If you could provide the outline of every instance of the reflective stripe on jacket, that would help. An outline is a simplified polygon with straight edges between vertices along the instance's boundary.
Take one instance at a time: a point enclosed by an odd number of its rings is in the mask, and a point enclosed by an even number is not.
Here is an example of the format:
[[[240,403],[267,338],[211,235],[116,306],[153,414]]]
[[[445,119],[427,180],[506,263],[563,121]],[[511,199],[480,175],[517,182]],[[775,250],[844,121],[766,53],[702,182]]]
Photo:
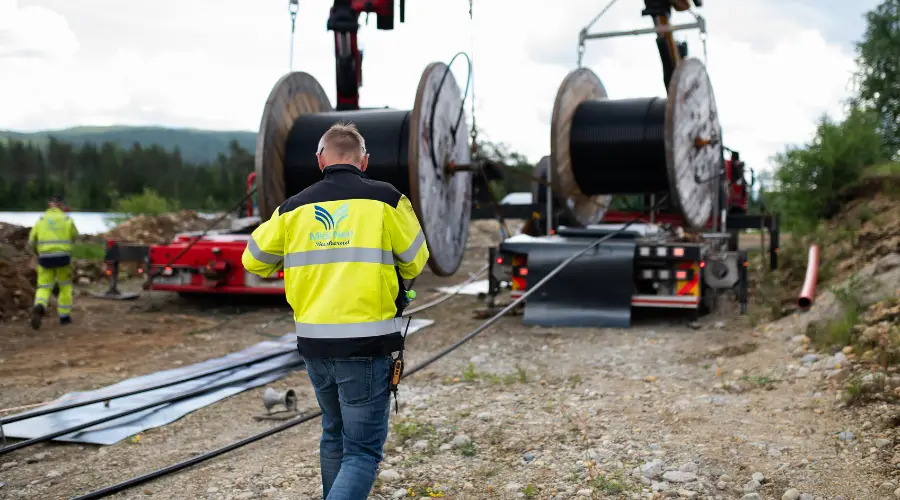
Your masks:
[[[66,257],[71,255],[72,247],[78,232],[73,221],[69,215],[57,208],[50,208],[43,214],[31,229],[29,236],[29,241],[35,248],[39,256],[44,258],[55,257]]]
[[[390,184],[373,180],[351,165],[334,165],[326,168],[322,180],[289,199],[264,223],[254,230],[241,260],[246,270],[265,277],[283,268],[287,300],[293,308],[299,347],[304,353],[304,346],[317,352],[316,356],[381,355],[384,347],[374,337],[399,335],[401,324],[395,303],[399,288],[397,268],[404,279],[412,279],[422,271],[429,257],[424,235],[409,200]],[[396,350],[396,342],[390,342],[391,350]]]

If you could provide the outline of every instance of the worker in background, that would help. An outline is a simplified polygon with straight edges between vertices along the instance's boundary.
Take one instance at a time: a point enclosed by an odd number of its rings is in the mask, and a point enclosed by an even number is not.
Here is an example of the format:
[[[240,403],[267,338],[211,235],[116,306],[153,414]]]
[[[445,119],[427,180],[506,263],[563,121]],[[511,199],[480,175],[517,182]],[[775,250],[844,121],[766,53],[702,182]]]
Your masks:
[[[57,308],[61,325],[71,324],[72,299],[72,280],[73,276],[71,257],[72,247],[78,232],[72,218],[67,214],[68,210],[60,196],[53,196],[48,204],[48,209],[33,226],[29,234],[29,243],[38,256],[37,277],[37,288],[31,318],[31,326],[36,330],[40,328],[42,318],[48,307],[51,293],[56,285],[59,289]]]
[[[337,123],[322,136],[316,154],[323,179],[285,201],[264,224],[255,229],[241,259],[246,271],[265,277],[283,268],[286,297],[293,309],[299,351],[304,360],[323,415],[320,457],[323,497],[328,500],[366,500],[374,483],[388,431],[390,392],[396,389],[391,378],[394,352],[402,360],[403,340],[401,311],[408,303],[402,279],[412,280],[423,270],[429,255],[422,230],[409,200],[390,184],[373,180],[364,175],[368,162],[364,139],[354,126]]]

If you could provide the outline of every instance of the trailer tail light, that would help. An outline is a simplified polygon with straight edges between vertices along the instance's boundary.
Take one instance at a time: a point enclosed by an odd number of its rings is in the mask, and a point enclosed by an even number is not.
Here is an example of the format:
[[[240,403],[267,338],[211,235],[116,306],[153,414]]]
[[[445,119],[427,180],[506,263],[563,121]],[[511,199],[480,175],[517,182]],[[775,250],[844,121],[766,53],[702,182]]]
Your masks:
[[[706,267],[705,261],[700,261],[699,266],[701,269],[705,268],[705,265]]]
[[[526,282],[525,278],[519,277],[513,277],[511,281],[511,289],[514,291],[524,291],[526,288]]]
[[[677,271],[675,274],[676,279],[679,280],[686,280],[688,275],[687,271]]]
[[[674,257],[683,257],[686,250],[682,247],[675,247],[672,252]]]
[[[495,261],[497,265],[501,265],[505,262],[504,261],[503,257],[499,256],[497,257],[496,257]]]
[[[527,276],[528,272],[528,269],[525,267],[521,267],[517,269],[517,274],[522,277]]]
[[[166,266],[163,271],[162,274],[164,276],[171,276],[173,273],[173,268],[169,266]]]

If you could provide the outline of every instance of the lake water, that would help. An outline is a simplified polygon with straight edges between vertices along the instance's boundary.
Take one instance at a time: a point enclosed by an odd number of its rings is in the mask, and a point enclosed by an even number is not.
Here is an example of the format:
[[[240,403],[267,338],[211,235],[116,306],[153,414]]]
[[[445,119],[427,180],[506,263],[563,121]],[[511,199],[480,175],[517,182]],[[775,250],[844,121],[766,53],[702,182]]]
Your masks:
[[[80,234],[95,234],[104,233],[113,227],[114,224],[109,220],[122,214],[115,213],[95,212],[73,212],[68,213],[73,219]],[[29,227],[33,226],[43,212],[34,212],[0,212],[0,222]],[[215,214],[199,214],[205,218],[214,217]]]

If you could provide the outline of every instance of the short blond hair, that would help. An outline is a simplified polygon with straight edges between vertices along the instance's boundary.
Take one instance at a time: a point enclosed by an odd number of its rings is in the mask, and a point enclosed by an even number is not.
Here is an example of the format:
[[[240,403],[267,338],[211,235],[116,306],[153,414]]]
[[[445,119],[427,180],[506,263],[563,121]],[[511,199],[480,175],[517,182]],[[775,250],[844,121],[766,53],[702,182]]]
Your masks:
[[[327,147],[329,153],[348,161],[355,163],[359,163],[366,154],[366,149],[365,140],[353,123],[349,123],[337,122],[328,129],[319,141],[317,153],[322,154]]]

